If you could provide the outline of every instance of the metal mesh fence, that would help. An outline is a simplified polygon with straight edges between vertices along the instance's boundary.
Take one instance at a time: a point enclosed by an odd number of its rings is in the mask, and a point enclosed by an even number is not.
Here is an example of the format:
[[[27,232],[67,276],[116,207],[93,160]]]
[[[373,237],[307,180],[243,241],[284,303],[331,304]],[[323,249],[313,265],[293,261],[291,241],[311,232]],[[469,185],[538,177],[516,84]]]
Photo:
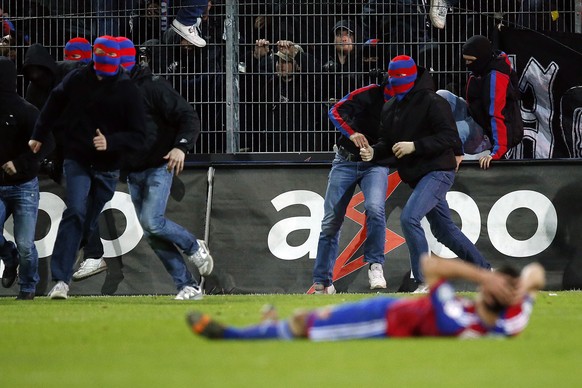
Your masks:
[[[196,153],[283,152],[307,152],[330,151],[338,134],[326,115],[330,106],[350,91],[373,82],[381,82],[389,59],[398,54],[412,55],[419,65],[431,69],[437,88],[446,88],[460,94],[467,75],[461,62],[460,47],[473,34],[483,34],[495,41],[495,32],[504,26],[549,31],[580,32],[580,0],[467,1],[455,0],[431,0],[415,0],[322,1],[292,0],[249,1],[211,0],[199,26],[207,45],[202,48],[191,46],[170,28],[173,18],[187,0],[82,0],[64,1],[42,0],[0,0],[3,25],[3,36],[0,54],[12,57],[20,70],[29,44],[40,43],[47,47],[56,60],[63,60],[63,47],[69,39],[80,36],[92,41],[100,35],[128,36],[150,59],[150,65],[156,74],[166,77],[173,85],[196,109],[202,122],[202,132],[196,147]],[[19,92],[25,93],[27,80],[21,75],[19,79]],[[431,18],[431,12],[442,18]]]

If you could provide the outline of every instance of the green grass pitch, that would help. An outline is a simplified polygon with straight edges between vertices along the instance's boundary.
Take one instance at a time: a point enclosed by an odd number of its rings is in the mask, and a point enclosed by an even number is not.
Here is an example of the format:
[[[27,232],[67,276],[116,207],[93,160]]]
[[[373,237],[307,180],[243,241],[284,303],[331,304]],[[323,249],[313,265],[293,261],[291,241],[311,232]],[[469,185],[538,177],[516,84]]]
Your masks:
[[[185,314],[192,309],[205,311],[224,323],[243,325],[258,322],[262,305],[269,303],[276,305],[281,317],[287,317],[295,308],[323,306],[371,296],[360,294],[316,295],[210,295],[199,301],[173,301],[170,296],[112,297],[72,297],[61,302],[40,297],[31,302],[0,298],[0,386],[5,387],[352,387],[582,387],[582,292],[543,292],[539,295],[529,327],[517,338],[464,340],[444,338],[386,339],[322,343],[313,343],[303,340],[289,342],[271,341],[209,341],[193,335],[185,325]]]

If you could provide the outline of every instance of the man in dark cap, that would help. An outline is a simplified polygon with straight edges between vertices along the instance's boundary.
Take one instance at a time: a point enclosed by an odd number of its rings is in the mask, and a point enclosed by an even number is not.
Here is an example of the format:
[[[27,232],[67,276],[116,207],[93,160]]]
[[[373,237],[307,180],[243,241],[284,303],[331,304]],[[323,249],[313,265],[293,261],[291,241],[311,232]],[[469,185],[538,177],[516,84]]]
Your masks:
[[[446,99],[450,104],[466,154],[478,154],[484,152],[479,158],[480,168],[488,169],[492,160],[498,160],[504,157],[509,150],[520,143],[523,136],[523,124],[520,112],[518,78],[508,57],[505,53],[493,49],[490,42],[485,36],[475,35],[467,40],[462,49],[463,58],[470,73],[467,83],[465,100],[446,90],[439,90],[437,93]]]

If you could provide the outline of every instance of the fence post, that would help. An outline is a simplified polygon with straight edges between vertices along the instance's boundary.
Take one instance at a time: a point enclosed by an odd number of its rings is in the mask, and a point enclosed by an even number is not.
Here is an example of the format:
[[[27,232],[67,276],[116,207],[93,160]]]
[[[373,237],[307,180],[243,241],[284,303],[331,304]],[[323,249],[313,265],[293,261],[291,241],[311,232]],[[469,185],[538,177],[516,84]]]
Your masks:
[[[239,39],[238,22],[238,9],[236,0],[226,0],[224,35],[226,42],[225,54],[226,64],[225,70],[226,76],[226,153],[232,153],[238,152],[239,148],[239,85],[238,52]]]

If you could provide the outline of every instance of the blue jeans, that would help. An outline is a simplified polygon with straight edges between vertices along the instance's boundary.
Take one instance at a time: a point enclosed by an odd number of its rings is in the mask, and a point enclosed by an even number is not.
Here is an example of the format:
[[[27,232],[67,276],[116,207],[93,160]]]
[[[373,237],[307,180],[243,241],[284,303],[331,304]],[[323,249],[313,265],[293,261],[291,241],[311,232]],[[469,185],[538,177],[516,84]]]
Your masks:
[[[187,26],[193,25],[196,23],[198,18],[200,18],[206,9],[208,4],[208,0],[185,0],[180,8],[177,13],[176,18],[179,22]]]
[[[0,254],[4,261],[5,266],[12,266],[19,265],[18,271],[20,291],[25,292],[34,292],[39,279],[38,270],[38,255],[35,244],[35,234],[39,202],[39,190],[38,179],[35,178],[27,182],[18,185],[0,186],[0,225],[2,229],[8,217],[13,216],[14,230],[14,235],[16,246],[16,251],[13,243],[7,240],[0,233]]]
[[[490,265],[473,244],[454,223],[450,215],[450,210],[446,198],[446,194],[452,186],[454,182],[455,173],[451,170],[448,171],[433,171],[426,174],[417,184],[403,209],[400,219],[403,232],[409,250],[412,273],[418,283],[425,281],[420,270],[420,259],[422,255],[429,252],[429,247],[421,222],[422,218],[426,216],[433,234],[437,240],[451,250],[460,258],[483,268],[490,269]]]
[[[72,159],[65,159],[63,167],[66,184],[66,206],[58,230],[51,261],[52,280],[57,281],[63,281],[68,284],[72,277],[76,256],[80,246],[81,240],[90,235],[95,229],[98,221],[98,217],[106,203],[113,197],[119,176],[119,171],[98,171],[82,165]]]
[[[470,115],[467,104],[465,100],[446,90],[438,90],[437,94],[446,99],[449,103],[451,107],[461,141],[463,145],[463,151],[467,154],[477,154],[492,148],[490,140],[484,132],[483,128],[478,124],[474,120]]]
[[[367,234],[364,246],[364,261],[371,264],[375,263],[384,264],[385,259],[384,252],[386,233],[385,205],[389,168],[366,162],[354,162],[348,161],[340,155],[336,154],[329,176],[324,205],[324,214],[319,239],[316,259],[313,272],[313,281],[328,286],[332,285],[333,270],[338,254],[339,246],[340,230],[344,220],[347,207],[353,196],[356,186],[359,185],[364,195],[364,206],[366,214],[366,226]]]
[[[142,227],[148,243],[161,261],[173,280],[178,290],[186,286],[196,286],[197,282],[193,277],[177,247],[187,255],[193,254],[199,247],[195,236],[183,227],[166,218],[165,213],[173,178],[173,174],[164,166],[156,168],[152,168],[139,172],[130,173],[128,177],[129,191],[140,223]]]

